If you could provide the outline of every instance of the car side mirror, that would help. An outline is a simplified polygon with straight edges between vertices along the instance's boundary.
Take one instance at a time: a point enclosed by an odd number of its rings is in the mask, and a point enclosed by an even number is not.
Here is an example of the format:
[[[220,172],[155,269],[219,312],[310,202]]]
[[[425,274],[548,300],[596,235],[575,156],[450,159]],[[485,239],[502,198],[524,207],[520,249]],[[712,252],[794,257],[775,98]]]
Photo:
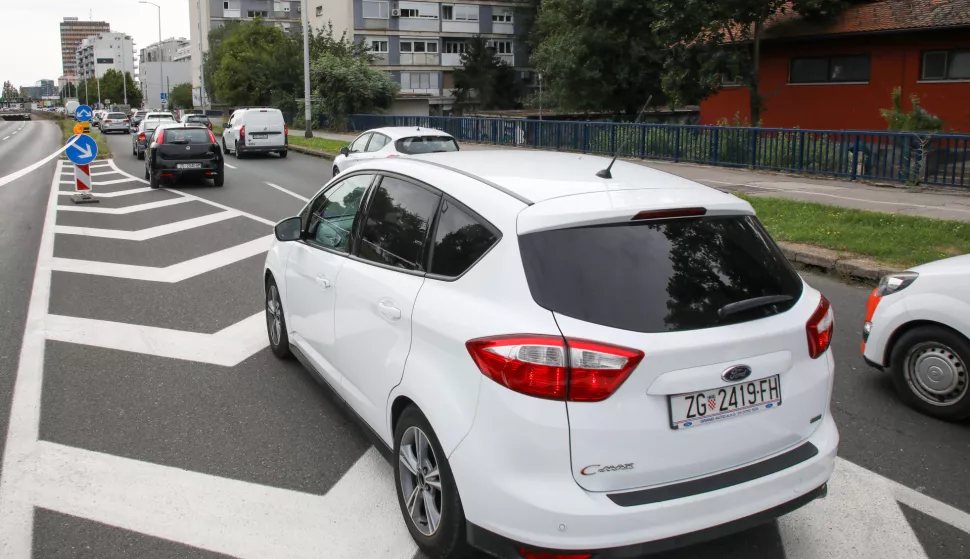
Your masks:
[[[291,241],[296,241],[301,238],[302,228],[302,219],[298,216],[285,219],[276,224],[274,229],[276,238],[280,241],[284,242]]]
[[[345,146],[346,147],[341,147],[339,152],[340,154],[345,156],[349,155],[350,152],[348,148]]]

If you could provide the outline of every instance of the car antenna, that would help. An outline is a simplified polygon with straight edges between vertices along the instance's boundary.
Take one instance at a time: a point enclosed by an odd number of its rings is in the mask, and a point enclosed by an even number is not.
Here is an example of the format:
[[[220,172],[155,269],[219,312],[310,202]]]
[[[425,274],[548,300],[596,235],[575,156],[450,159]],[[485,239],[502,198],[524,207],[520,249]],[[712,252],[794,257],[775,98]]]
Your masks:
[[[611,169],[616,160],[619,153],[625,145],[616,151],[608,167],[597,172],[595,176],[605,179],[612,179]],[[648,97],[646,102],[638,114],[634,124],[639,123],[640,118],[645,111],[652,99],[652,95]]]

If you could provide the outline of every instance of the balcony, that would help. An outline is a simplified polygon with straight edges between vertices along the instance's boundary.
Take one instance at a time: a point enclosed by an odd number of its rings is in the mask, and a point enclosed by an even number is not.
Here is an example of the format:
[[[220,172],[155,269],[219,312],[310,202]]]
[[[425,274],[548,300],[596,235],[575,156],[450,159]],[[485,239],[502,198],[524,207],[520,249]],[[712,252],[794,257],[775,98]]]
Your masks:
[[[441,53],[441,66],[461,66],[461,54],[457,53]]]
[[[439,66],[440,64],[440,58],[438,53],[400,53],[400,65]]]
[[[501,60],[505,62],[510,65],[514,66],[514,55],[510,54],[497,54],[496,56]]]
[[[230,18],[241,18],[241,12],[239,8],[235,9],[223,9],[223,17]]]

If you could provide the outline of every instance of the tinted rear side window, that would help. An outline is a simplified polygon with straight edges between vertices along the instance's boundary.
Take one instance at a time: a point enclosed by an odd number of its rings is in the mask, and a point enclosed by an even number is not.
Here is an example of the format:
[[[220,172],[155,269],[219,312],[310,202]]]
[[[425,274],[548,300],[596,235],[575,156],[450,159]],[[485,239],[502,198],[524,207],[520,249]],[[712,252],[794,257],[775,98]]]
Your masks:
[[[424,136],[420,137],[413,137],[401,139],[396,141],[395,146],[398,152],[405,154],[413,155],[438,152],[448,152],[459,151],[458,145],[453,138],[445,136]]]
[[[469,268],[497,242],[497,235],[486,225],[453,203],[446,200],[442,204],[432,250],[431,273],[451,277],[459,276]]]
[[[762,318],[789,310],[801,295],[802,281],[754,216],[728,216],[659,221],[555,230],[522,235],[519,239],[524,267],[532,295],[538,304],[553,311],[584,321],[627,330],[649,333],[701,329]],[[729,303],[770,295],[788,295],[792,300],[721,317],[718,311]]]
[[[427,240],[428,227],[438,206],[440,196],[419,186],[391,177],[384,177],[380,185],[374,192],[363,228],[359,251],[359,256],[364,259],[408,270],[423,270],[422,257]]]
[[[165,128],[164,142],[167,144],[199,144],[212,143],[209,133],[206,129],[196,128],[173,128]]]

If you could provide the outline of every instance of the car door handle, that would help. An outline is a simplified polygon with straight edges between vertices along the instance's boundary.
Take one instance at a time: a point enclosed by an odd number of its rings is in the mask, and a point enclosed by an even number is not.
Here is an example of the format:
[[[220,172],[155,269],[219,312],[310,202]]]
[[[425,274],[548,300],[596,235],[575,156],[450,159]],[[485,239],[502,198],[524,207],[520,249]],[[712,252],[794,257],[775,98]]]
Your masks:
[[[316,276],[316,284],[322,289],[327,289],[331,287],[331,281],[323,276]]]
[[[401,318],[402,314],[401,310],[395,306],[389,301],[383,300],[378,303],[378,310],[384,317],[390,320],[398,320]]]

